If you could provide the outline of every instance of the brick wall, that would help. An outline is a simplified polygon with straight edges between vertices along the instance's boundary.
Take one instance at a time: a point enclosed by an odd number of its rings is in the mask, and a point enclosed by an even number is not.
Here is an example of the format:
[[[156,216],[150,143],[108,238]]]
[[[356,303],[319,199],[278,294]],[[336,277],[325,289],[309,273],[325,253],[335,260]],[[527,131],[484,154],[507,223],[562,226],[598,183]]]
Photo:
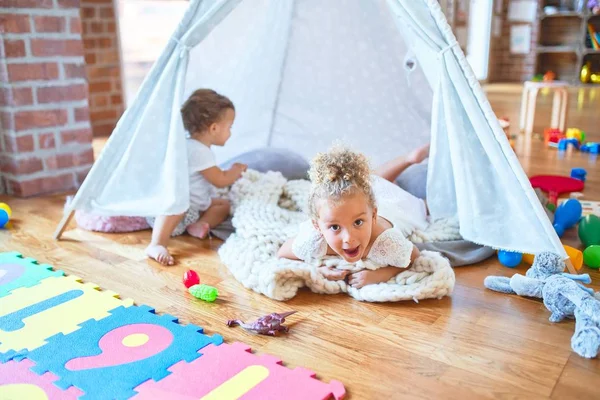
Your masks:
[[[124,110],[123,97],[122,93],[120,55],[115,5],[113,0],[81,0],[82,35],[83,39],[87,72],[89,83],[89,91],[90,117],[94,136],[109,136]]]
[[[81,23],[79,13],[79,0],[1,0],[0,5],[0,28],[3,32],[0,42],[0,117],[2,125],[0,131],[0,169],[4,186],[9,194],[24,196],[68,190],[78,187],[88,172],[93,161],[93,157],[87,98],[88,94],[81,36]]]
[[[511,54],[510,49],[510,38],[511,26],[514,24],[524,24],[521,22],[515,22],[509,21],[508,16],[509,1],[504,0],[501,13],[494,12],[494,17],[498,16],[502,22],[501,35],[498,37],[491,36],[489,82],[522,82],[530,79],[535,74],[536,60],[536,43],[539,29],[539,25],[536,21],[532,24],[531,47],[530,53],[525,55],[517,54]]]

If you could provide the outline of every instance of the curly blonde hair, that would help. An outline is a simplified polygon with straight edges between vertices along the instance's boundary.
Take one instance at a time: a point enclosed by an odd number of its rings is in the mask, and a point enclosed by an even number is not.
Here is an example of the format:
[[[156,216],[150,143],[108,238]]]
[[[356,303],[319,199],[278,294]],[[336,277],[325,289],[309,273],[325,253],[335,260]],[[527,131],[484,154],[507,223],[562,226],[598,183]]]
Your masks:
[[[362,193],[366,196],[370,206],[375,209],[376,203],[371,184],[370,175],[371,171],[367,157],[363,154],[352,151],[340,145],[335,145],[325,153],[318,153],[311,162],[309,176],[312,184],[308,202],[308,211],[312,219],[318,219],[318,202],[323,199],[338,201],[345,196],[357,193]]]

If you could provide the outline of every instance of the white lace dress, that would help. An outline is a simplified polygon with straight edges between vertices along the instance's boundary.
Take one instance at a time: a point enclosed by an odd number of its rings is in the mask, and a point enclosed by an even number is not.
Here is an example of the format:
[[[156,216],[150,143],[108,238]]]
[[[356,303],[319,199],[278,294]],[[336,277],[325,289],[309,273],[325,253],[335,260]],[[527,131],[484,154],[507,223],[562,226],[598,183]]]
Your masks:
[[[407,268],[410,264],[413,247],[413,243],[404,237],[401,231],[395,228],[392,228],[385,231],[376,238],[366,258],[366,260],[380,267],[387,266],[392,266],[400,268]],[[296,236],[292,245],[292,251],[296,257],[304,261],[319,260],[326,256],[327,250],[327,243],[319,231],[315,229],[311,221],[309,220],[300,224],[298,235]]]

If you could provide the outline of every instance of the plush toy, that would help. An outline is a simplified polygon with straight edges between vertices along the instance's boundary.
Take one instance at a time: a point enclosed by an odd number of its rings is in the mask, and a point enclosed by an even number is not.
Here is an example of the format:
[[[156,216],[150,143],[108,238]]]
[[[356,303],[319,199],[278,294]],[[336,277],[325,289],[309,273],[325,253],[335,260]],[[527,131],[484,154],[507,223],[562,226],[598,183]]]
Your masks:
[[[588,274],[574,275],[562,273],[565,268],[564,261],[557,255],[550,253],[539,253],[535,258],[532,267],[527,271],[525,276],[516,274],[511,277],[489,276],[485,278],[484,285],[489,289],[505,293],[542,298],[545,306],[552,313],[549,319],[552,322],[559,322],[566,318],[576,318],[575,332],[571,340],[572,349],[581,356],[587,358],[595,358],[600,350],[600,301],[594,295],[593,290],[575,282],[578,280],[588,284],[591,280]]]

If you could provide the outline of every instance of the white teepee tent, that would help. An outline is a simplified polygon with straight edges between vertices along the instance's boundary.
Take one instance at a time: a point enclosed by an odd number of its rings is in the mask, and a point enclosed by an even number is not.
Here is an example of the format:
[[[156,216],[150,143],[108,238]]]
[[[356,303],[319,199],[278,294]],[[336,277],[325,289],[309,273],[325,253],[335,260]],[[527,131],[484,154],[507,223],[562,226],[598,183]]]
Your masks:
[[[210,87],[228,96],[236,104],[237,116],[231,141],[222,149],[216,149],[220,162],[251,149],[266,146],[291,148],[308,158],[340,137],[378,162],[383,162],[431,139],[432,143],[427,182],[428,204],[433,217],[459,216],[461,234],[465,239],[491,247],[529,253],[550,251],[567,256],[452,33],[436,0],[192,0],[189,9],[143,84],[132,106],[125,112],[102,153],[71,204],[71,210],[81,209],[101,214],[146,216],[183,213],[189,205],[185,134],[179,110],[187,95],[199,87]]]

